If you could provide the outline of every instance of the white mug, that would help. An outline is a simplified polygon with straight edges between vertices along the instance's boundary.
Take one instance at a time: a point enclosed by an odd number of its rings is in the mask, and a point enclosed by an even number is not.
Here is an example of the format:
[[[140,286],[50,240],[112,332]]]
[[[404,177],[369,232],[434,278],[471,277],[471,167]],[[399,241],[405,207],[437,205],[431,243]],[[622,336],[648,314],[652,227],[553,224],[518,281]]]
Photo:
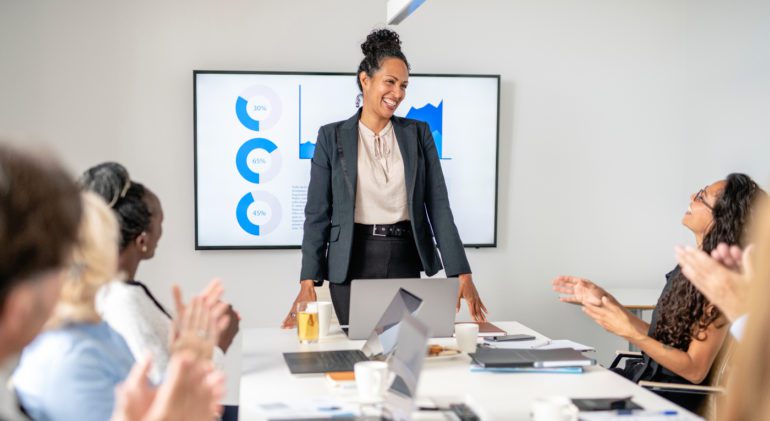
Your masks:
[[[328,301],[318,301],[317,305],[319,325],[319,337],[322,338],[328,336],[332,311],[332,303]]]
[[[553,397],[538,398],[533,401],[531,407],[532,419],[535,421],[578,421],[578,409],[569,398],[562,396],[551,396]]]
[[[382,401],[388,384],[389,376],[388,363],[381,361],[364,361],[354,364],[355,378],[359,396],[362,402],[369,403]]]
[[[468,353],[473,353],[476,351],[478,334],[479,330],[479,325],[475,323],[460,323],[455,325],[455,334],[458,348],[463,352]]]

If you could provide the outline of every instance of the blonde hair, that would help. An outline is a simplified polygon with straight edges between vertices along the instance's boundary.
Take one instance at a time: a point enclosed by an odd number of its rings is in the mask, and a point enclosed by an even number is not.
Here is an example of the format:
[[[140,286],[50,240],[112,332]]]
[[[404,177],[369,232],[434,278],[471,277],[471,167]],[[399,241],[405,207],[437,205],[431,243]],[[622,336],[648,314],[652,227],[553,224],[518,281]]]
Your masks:
[[[117,220],[113,213],[102,198],[91,192],[82,192],[81,196],[83,204],[83,213],[79,227],[77,243],[73,250],[69,265],[62,276],[63,282],[61,293],[52,316],[46,327],[53,328],[72,322],[96,322],[101,320],[95,308],[95,297],[99,288],[115,278],[118,265],[118,249],[119,233]]]
[[[735,358],[736,364],[732,371],[726,396],[726,401],[719,419],[741,421],[770,419],[770,346],[770,305],[766,302],[770,296],[770,201],[764,200],[759,209],[758,220],[752,234],[754,246],[753,265],[754,272],[751,281],[748,317],[748,323]]]

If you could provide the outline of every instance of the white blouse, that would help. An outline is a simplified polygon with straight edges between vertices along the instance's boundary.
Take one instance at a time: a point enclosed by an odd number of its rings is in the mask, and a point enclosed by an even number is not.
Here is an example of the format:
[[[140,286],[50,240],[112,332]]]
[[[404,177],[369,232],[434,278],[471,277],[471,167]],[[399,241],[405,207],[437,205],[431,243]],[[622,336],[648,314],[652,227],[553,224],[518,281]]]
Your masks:
[[[152,365],[149,379],[155,384],[162,383],[170,358],[170,336],[172,320],[159,308],[141,286],[116,281],[103,286],[99,291],[96,302],[98,311],[104,320],[125,339],[135,359],[139,361],[148,350],[152,356]],[[220,348],[215,347],[213,358],[215,365],[220,369],[222,364],[224,355]]]

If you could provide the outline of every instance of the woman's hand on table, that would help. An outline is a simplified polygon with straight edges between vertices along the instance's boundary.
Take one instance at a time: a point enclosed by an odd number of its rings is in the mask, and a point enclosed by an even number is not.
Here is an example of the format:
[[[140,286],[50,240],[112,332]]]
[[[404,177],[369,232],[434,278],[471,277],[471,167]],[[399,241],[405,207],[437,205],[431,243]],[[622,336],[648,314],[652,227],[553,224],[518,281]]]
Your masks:
[[[291,308],[281,325],[281,329],[291,329],[296,327],[296,313],[297,303],[301,301],[316,301],[317,297],[314,286],[314,280],[302,280],[300,283],[300,291],[292,304]]]
[[[481,300],[472,279],[472,274],[468,273],[459,275],[460,284],[458,293],[458,297],[455,311],[460,312],[461,300],[465,299],[471,316],[475,322],[486,322],[487,318],[486,315],[488,311]]]

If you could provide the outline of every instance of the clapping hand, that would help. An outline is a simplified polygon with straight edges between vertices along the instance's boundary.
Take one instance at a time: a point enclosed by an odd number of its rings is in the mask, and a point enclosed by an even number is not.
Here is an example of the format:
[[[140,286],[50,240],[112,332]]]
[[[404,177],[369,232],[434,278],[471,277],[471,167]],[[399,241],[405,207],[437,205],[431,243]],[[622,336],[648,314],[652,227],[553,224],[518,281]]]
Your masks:
[[[582,311],[590,317],[603,328],[609,332],[620,336],[629,339],[641,333],[634,326],[631,320],[629,313],[614,300],[606,296],[602,296],[598,305],[587,302],[583,304]]]
[[[159,388],[150,416],[144,420],[183,421],[210,421],[218,418],[222,411],[220,402],[224,394],[224,375],[214,369],[213,364],[210,360],[202,360],[196,355],[187,351],[182,351],[172,355],[165,381]]]
[[[227,326],[229,316],[220,314],[227,307],[217,306],[212,307],[203,296],[194,297],[188,306],[184,304],[181,291],[178,285],[174,285],[173,290],[177,313],[177,317],[174,321],[172,332],[173,339],[171,348],[173,353],[186,350],[202,359],[210,359],[213,353],[213,347],[217,344],[219,333]]]
[[[213,279],[199,295],[204,298],[205,303],[213,308],[213,316],[217,321],[218,331],[217,346],[224,352],[226,352],[239,331],[239,326],[241,319],[240,314],[228,303],[222,300],[222,296],[224,292],[224,288],[220,279]]]
[[[729,247],[725,244],[720,244],[710,255],[698,249],[691,247],[676,247],[676,256],[683,273],[687,278],[706,298],[720,309],[729,320],[734,321],[744,313],[748,296],[749,284],[752,274],[751,258],[753,247],[749,246],[743,253],[737,246]]]
[[[597,306],[601,305],[603,296],[609,297],[609,294],[603,289],[587,279],[571,276],[559,276],[552,281],[552,286],[553,290],[561,294],[567,295],[558,299],[562,302],[582,305],[591,304]]]
[[[172,356],[169,365],[165,382],[158,389],[151,385],[147,377],[151,364],[151,357],[147,355],[134,365],[125,381],[117,386],[115,392],[115,407],[110,421],[210,421],[221,414],[220,401],[224,395],[224,376],[214,370],[210,361],[201,360],[185,351]]]

